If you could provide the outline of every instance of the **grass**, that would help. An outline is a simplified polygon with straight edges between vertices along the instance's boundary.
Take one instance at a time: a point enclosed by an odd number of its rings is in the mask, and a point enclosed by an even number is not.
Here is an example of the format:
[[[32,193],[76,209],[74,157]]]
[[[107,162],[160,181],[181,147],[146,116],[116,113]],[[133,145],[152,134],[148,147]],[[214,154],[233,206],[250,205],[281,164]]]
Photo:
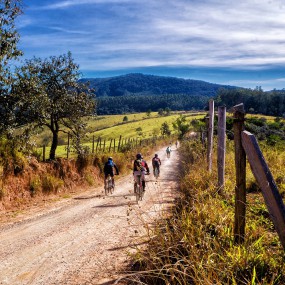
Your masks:
[[[235,203],[234,199],[235,185],[235,175],[233,143],[228,141],[226,159],[226,185],[222,195],[217,193],[217,171],[215,166],[211,174],[207,170],[207,164],[204,152],[199,142],[185,142],[180,149],[183,169],[180,183],[181,197],[173,211],[172,217],[165,221],[161,221],[155,229],[149,233],[149,245],[147,250],[137,252],[134,265],[136,278],[134,284],[186,284],[276,284],[285,284],[285,254],[268,214],[263,198],[259,190],[247,193],[246,234],[244,244],[238,245],[234,243],[233,232]],[[275,176],[280,170],[280,166],[285,164],[285,156],[267,147],[264,151],[264,156],[271,167]],[[249,186],[255,181],[248,166],[247,169],[247,185]]]
[[[173,128],[172,123],[179,117],[181,113],[175,113],[168,116],[158,116],[158,114],[153,112],[149,117],[144,113],[131,114],[117,115],[99,116],[92,118],[86,118],[87,127],[88,133],[87,137],[83,141],[85,146],[92,150],[93,145],[93,135],[95,140],[95,144],[94,148],[96,148],[98,138],[101,138],[102,148],[105,140],[105,150],[110,148],[111,139],[115,139],[115,146],[117,149],[120,136],[122,136],[122,140],[126,143],[126,140],[133,139],[149,139],[155,136],[161,136],[160,128],[165,121],[169,126],[173,134],[177,133]],[[46,150],[46,157],[50,150],[51,137],[48,130],[45,130],[34,137],[35,143],[39,146],[45,144],[47,145]],[[56,151],[56,156],[61,157],[67,157],[67,135],[61,132],[59,140],[60,143]],[[187,118],[188,122],[194,119],[201,119],[206,113],[187,112],[189,113],[183,113]],[[128,122],[123,122],[124,116],[128,116]],[[38,151],[42,153],[42,149],[40,146]],[[112,148],[114,148],[114,141],[112,141]]]

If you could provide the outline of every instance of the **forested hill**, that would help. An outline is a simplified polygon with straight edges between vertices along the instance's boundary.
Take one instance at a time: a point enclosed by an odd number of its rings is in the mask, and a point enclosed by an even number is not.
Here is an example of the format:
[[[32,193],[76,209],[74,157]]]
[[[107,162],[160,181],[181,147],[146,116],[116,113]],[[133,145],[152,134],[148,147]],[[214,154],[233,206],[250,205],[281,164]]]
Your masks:
[[[148,75],[137,73],[133,73],[120,76],[104,78],[84,78],[79,81],[85,82],[90,81],[90,87],[94,88],[97,97],[108,96],[114,97],[128,95],[153,95],[176,94],[180,94],[194,96],[203,96],[212,97],[217,95],[217,91],[222,87],[226,89],[234,89],[237,87],[216,84],[198,80],[186,79],[171,77]]]

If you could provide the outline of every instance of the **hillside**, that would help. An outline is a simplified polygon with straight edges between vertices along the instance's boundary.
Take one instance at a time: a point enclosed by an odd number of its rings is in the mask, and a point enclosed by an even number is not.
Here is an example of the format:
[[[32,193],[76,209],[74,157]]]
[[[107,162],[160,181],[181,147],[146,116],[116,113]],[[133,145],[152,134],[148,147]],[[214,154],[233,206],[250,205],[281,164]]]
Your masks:
[[[186,110],[201,110],[205,108],[210,97],[215,97],[219,89],[230,90],[236,89],[238,87],[221,85],[198,80],[140,74],[135,73],[120,76],[105,78],[86,78],[79,80],[82,82],[90,82],[90,87],[94,89],[98,102],[97,109],[97,113],[101,115],[106,114],[120,114],[137,112],[156,111],[167,108],[177,111]]]
[[[205,82],[205,81],[162,76],[148,75],[137,73],[133,73],[120,76],[104,78],[84,78],[79,81],[84,82],[90,81],[90,87],[94,88],[97,97],[108,96],[115,97],[129,95],[153,95],[176,94],[185,94],[193,96],[206,96],[211,97],[216,95],[219,88],[231,89],[235,89],[236,87]]]

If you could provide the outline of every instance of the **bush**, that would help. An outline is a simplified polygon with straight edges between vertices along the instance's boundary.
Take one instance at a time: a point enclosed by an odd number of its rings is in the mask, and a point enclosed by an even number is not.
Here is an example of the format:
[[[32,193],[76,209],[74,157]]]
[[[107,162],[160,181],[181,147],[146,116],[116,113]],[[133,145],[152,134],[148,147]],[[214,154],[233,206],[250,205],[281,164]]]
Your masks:
[[[52,192],[55,193],[57,193],[60,188],[64,185],[64,182],[60,179],[53,176],[49,174],[47,174],[47,175],[43,177],[42,184],[42,189],[44,193],[48,194]]]
[[[42,185],[41,181],[39,177],[33,177],[35,178],[31,179],[30,184],[30,192],[32,197],[37,193],[39,192],[42,186]]]

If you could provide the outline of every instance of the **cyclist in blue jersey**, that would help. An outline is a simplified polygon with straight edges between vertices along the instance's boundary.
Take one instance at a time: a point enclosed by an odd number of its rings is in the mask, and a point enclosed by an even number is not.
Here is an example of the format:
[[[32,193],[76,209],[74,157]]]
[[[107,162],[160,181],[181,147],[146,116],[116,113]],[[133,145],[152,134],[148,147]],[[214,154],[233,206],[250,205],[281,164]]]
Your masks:
[[[119,175],[119,171],[118,168],[113,160],[113,158],[111,157],[109,157],[107,162],[105,163],[104,168],[104,173],[105,177],[104,182],[105,188],[106,186],[106,180],[109,174],[110,175],[112,179],[112,183],[114,186],[114,169],[116,170],[116,174]]]

